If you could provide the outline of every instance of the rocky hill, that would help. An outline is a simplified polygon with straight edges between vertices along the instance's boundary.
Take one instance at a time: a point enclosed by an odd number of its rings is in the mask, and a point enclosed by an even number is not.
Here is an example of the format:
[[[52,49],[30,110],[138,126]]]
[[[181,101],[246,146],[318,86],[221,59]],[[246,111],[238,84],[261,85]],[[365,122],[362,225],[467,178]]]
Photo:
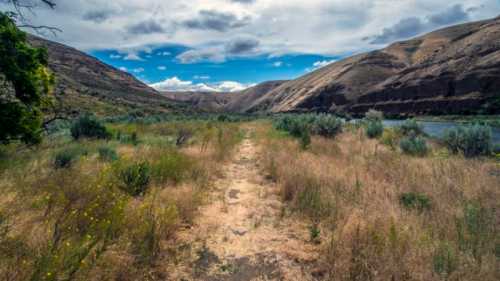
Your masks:
[[[354,56],[334,63],[295,80],[284,83],[268,92],[253,99],[250,93],[245,101],[244,111],[297,112],[309,111],[346,112],[354,114],[362,114],[372,107],[391,115],[457,114],[478,113],[500,113],[500,17],[495,19],[459,25],[439,30],[411,40],[396,43],[384,49]]]
[[[95,58],[73,48],[30,35],[29,40],[32,45],[47,47],[49,55],[49,67],[56,75],[56,86],[55,95],[61,104],[61,106],[67,114],[76,114],[80,112],[92,112],[103,115],[113,115],[139,109],[152,112],[166,112],[182,110],[182,105],[160,94],[131,75],[106,64]]]

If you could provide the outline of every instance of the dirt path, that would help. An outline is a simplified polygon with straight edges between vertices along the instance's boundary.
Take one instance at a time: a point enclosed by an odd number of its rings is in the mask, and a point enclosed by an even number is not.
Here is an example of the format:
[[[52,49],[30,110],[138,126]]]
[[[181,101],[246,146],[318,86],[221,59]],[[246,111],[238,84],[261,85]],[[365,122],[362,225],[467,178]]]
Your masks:
[[[174,278],[180,280],[314,280],[311,273],[313,265],[318,257],[318,246],[310,242],[307,225],[283,217],[283,206],[277,194],[277,187],[266,181],[259,172],[257,148],[251,139],[245,139],[239,148],[234,159],[224,169],[225,177],[217,181],[212,203],[202,208],[201,213],[193,228],[180,236],[191,249],[190,263],[176,266],[180,271]]]

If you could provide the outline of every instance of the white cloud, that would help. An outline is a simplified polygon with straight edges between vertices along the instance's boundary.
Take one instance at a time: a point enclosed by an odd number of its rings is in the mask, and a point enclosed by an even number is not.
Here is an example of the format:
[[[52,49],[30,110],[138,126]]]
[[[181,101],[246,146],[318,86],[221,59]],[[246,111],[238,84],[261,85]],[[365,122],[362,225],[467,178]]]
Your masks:
[[[145,71],[145,69],[141,67],[137,68],[136,68],[132,70],[134,73],[141,73]]]
[[[211,77],[207,75],[196,75],[192,77],[194,78],[192,79],[201,80],[209,80]]]
[[[243,90],[254,85],[255,84],[250,84],[246,85],[238,82],[232,81],[225,81],[211,84],[199,83],[194,83],[191,81],[183,81],[177,77],[173,77],[157,83],[150,84],[150,86],[159,91],[172,91],[185,92],[183,91],[192,92],[235,92]]]
[[[273,66],[278,68],[282,66],[283,64],[283,62],[279,61],[276,62],[275,63],[274,61]]]
[[[137,61],[143,61],[143,60],[138,54],[134,53],[131,53],[127,54],[124,58],[124,60]]]
[[[500,2],[496,0],[451,0],[447,1],[425,0],[412,1],[384,0],[258,0],[246,5],[238,4],[228,0],[91,0],[73,0],[71,1],[57,1],[58,5],[55,10],[45,9],[37,9],[35,15],[25,13],[30,17],[33,25],[43,25],[54,26],[64,30],[57,37],[47,34],[47,38],[84,50],[107,49],[143,49],[149,46],[162,46],[172,44],[181,44],[200,51],[209,48],[222,48],[230,41],[241,35],[256,38],[260,43],[258,52],[269,54],[305,53],[328,55],[337,55],[350,54],[380,47],[364,39],[383,34],[384,29],[390,29],[403,20],[414,17],[424,21],[431,20],[436,23],[433,28],[443,26],[456,17],[448,12],[454,5],[461,4],[468,17],[459,17],[460,21],[466,20],[476,20],[495,17],[500,13]],[[130,27],[137,26],[146,22],[150,24],[142,25],[147,32],[131,32]],[[137,54],[127,54],[126,59],[141,59]],[[6,1],[0,1],[0,10],[7,10]],[[442,15],[438,20],[434,20],[433,15]],[[240,19],[245,19],[244,23],[238,24]],[[191,24],[184,24],[191,19]],[[396,36],[390,39],[397,40]]]
[[[125,67],[119,67],[119,71],[120,70],[124,72],[128,72],[128,69]]]
[[[111,54],[109,57],[112,59],[119,59],[123,57],[120,55],[115,54]]]
[[[164,71],[168,68],[165,66],[158,66],[157,69],[161,71]]]
[[[333,59],[335,60],[328,60],[318,61],[313,63],[312,67],[306,69],[307,72],[311,72],[324,67],[333,63],[337,61],[337,60]]]

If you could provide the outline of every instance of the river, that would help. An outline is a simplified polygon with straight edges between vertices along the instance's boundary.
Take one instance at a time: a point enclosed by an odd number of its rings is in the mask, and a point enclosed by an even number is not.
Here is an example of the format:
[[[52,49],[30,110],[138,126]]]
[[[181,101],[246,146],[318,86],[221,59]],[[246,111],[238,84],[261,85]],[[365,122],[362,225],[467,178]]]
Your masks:
[[[451,129],[462,124],[455,122],[442,121],[438,122],[430,121],[418,121],[418,123],[422,125],[424,132],[430,136],[439,138],[443,136],[444,132],[448,129]],[[492,139],[494,144],[500,144],[500,128],[496,127],[492,127]],[[384,120],[384,125],[388,127],[394,127],[399,126],[405,122],[404,120]]]

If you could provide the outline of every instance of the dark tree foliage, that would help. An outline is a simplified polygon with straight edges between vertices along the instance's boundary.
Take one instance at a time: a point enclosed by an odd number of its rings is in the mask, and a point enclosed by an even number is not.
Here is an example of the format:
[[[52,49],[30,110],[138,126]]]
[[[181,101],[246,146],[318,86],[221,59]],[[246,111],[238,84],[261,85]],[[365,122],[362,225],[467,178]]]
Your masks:
[[[19,30],[12,18],[8,14],[0,13],[0,111],[0,142],[4,143],[8,143],[14,140],[19,140],[25,143],[32,144],[40,143],[41,137],[41,128],[43,120],[41,108],[48,100],[49,93],[54,82],[54,79],[47,69],[48,59],[47,50],[40,48],[34,48],[29,45],[26,38],[26,33]]]

